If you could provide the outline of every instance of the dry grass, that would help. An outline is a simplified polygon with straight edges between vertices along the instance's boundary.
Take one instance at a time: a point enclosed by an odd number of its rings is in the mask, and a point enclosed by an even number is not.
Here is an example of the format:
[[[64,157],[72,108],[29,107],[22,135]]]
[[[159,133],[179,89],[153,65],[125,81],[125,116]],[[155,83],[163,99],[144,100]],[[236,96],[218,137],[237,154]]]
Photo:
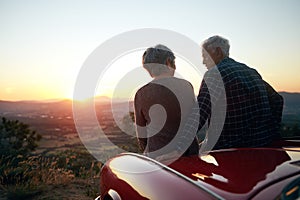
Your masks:
[[[0,160],[0,192],[1,194],[0,199],[94,199],[99,193],[99,175],[101,164],[96,161],[91,157],[86,156],[86,152],[67,151],[55,156],[30,156],[25,158],[21,156],[13,157],[1,157]]]

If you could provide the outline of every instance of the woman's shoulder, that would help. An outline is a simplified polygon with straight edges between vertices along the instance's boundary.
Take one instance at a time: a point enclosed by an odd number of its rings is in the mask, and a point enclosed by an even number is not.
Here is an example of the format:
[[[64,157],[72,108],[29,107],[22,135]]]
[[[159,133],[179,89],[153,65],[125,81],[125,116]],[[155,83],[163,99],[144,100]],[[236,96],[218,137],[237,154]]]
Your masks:
[[[188,87],[192,87],[193,88],[192,84],[187,80],[185,79],[174,77],[175,80],[179,82],[179,83]]]
[[[172,80],[175,81],[185,84],[191,84],[188,80],[181,78],[175,77],[171,77]]]

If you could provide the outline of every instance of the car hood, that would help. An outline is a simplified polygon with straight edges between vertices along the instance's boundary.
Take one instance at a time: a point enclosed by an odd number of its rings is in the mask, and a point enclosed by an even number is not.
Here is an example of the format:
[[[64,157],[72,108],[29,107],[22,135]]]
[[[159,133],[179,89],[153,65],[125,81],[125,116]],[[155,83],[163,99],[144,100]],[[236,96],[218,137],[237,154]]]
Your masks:
[[[183,157],[169,165],[169,167],[188,177],[198,184],[203,186],[226,198],[226,196],[231,197],[241,198],[250,197],[267,187],[279,181],[300,173],[300,152],[292,149],[251,148],[240,149],[232,149],[212,151],[205,155],[197,156]]]

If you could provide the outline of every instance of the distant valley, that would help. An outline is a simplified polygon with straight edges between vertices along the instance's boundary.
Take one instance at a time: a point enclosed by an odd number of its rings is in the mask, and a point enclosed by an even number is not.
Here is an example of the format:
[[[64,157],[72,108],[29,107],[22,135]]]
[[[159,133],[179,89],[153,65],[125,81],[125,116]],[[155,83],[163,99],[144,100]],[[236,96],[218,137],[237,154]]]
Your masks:
[[[58,150],[63,150],[76,147],[81,148],[83,147],[82,143],[77,132],[73,118],[72,104],[72,100],[58,100],[54,101],[19,101],[15,102],[9,101],[0,101],[0,117],[4,117],[10,120],[18,120],[24,123],[29,124],[31,129],[36,131],[42,135],[42,139],[39,143],[39,153],[43,152],[45,153],[54,152]],[[95,109],[98,121],[106,136],[115,144],[121,146],[125,146],[132,141],[132,137],[124,133],[116,124],[114,120],[115,114],[122,126],[122,121],[124,117],[129,116],[129,112],[123,112],[123,110],[132,110],[132,102],[118,102],[114,104],[114,117],[111,111],[110,99],[101,97],[95,100]],[[85,123],[83,129],[88,132],[91,132],[95,129],[95,125],[91,125],[90,121],[91,121],[89,114],[85,113],[86,101],[78,104],[83,107],[82,112],[79,116],[84,116]],[[126,125],[128,130],[133,132],[132,121],[131,124]]]
[[[9,101],[0,101],[0,117],[4,117],[11,120],[18,120],[24,123],[29,124],[31,128],[43,136],[43,138],[40,144],[40,151],[48,152],[54,150],[79,146],[83,146],[77,133],[73,118],[72,105],[72,100],[56,100],[54,101],[19,101],[15,102]],[[110,101],[111,100],[105,97],[98,97],[95,102],[95,107],[97,118],[101,127],[105,133],[107,137],[111,139],[114,143],[123,147],[134,140],[134,138],[125,133],[119,127],[120,124],[131,132],[134,131],[133,125],[128,114],[128,110],[132,112],[133,108],[132,102],[120,102],[114,103],[114,114],[110,111],[112,110]],[[288,129],[296,126],[298,131],[300,123],[300,93],[294,93],[280,92],[284,99],[283,122],[284,126]],[[85,116],[86,124],[85,130],[94,130],[95,126],[89,125],[89,115],[83,112],[81,116],[88,115]],[[85,106],[83,102],[81,106]],[[116,118],[117,122],[113,119]]]

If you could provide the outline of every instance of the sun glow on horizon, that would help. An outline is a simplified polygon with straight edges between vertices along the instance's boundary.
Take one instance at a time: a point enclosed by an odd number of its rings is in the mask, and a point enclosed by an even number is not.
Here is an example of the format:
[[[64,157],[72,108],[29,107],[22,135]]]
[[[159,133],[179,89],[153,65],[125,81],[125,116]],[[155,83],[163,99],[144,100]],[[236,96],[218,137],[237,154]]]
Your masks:
[[[98,86],[96,92],[96,96],[106,96],[110,98],[117,99],[126,99],[133,100],[135,94],[138,89],[152,80],[152,79],[148,73],[141,65],[141,60],[144,50],[140,50],[124,55],[113,62],[108,68],[105,72],[103,76],[99,78]],[[191,82],[194,88],[195,94],[198,92],[203,74],[201,74],[199,70],[196,69],[196,67],[191,65],[180,56],[175,53],[176,59],[175,58],[176,66],[175,77],[182,78],[187,80]]]
[[[77,75],[86,59],[99,45],[117,35],[129,31],[144,28],[154,28],[170,30],[186,36],[201,45],[202,41],[211,36],[216,34],[226,37],[230,43],[230,56],[238,61],[242,62],[255,69],[262,75],[263,79],[270,83],[277,91],[300,92],[300,81],[298,73],[300,64],[299,48],[300,40],[299,12],[300,1],[292,0],[286,0],[283,4],[282,0],[264,1],[219,1],[216,8],[214,1],[192,1],[187,4],[183,4],[178,1],[173,2],[172,9],[168,11],[169,20],[162,17],[161,13],[165,13],[165,7],[169,6],[167,2],[159,1],[144,3],[135,0],[131,3],[110,1],[95,1],[88,3],[81,1],[71,3],[67,1],[16,1],[0,1],[0,22],[1,26],[0,47],[0,100],[18,101],[23,100],[75,99],[73,93]],[[144,84],[151,81],[151,77],[141,66],[142,51],[136,51],[118,58],[107,69],[103,77],[99,77],[99,81],[95,88],[94,96],[107,96],[111,98],[127,98],[132,99],[136,90]],[[190,64],[178,55],[176,55],[177,76],[192,82],[196,96],[200,86],[202,78]],[[79,100],[91,98],[83,95]],[[228,11],[229,15],[223,15],[224,9]],[[215,8],[212,14],[211,7]],[[194,66],[198,69],[203,66]],[[209,15],[211,20],[206,20]],[[184,43],[181,48],[186,48]]]

